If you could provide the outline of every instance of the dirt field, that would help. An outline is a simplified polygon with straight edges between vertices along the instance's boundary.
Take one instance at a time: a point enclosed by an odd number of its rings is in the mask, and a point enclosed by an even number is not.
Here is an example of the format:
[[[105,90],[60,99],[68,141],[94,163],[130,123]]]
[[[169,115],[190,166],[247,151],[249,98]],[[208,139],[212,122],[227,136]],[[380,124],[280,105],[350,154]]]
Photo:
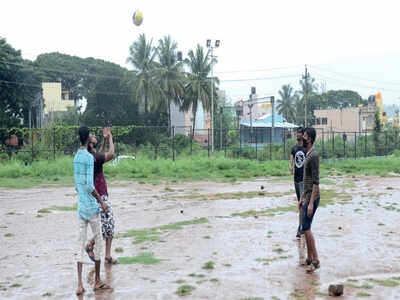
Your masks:
[[[85,298],[106,299],[283,299],[331,299],[327,295],[329,283],[345,283],[345,299],[400,299],[400,207],[398,203],[400,192],[399,178],[333,177],[322,181],[321,188],[328,199],[326,207],[320,207],[315,216],[313,228],[321,263],[321,270],[310,276],[298,262],[304,246],[295,239],[298,218],[293,208],[296,203],[292,182],[287,179],[260,180],[233,184],[206,182],[168,185],[124,184],[110,183],[109,190],[115,216],[117,233],[128,236],[115,239],[113,248],[122,248],[123,252],[113,252],[113,257],[134,257],[143,253],[153,253],[155,259],[147,264],[135,263],[102,268],[102,277],[114,288],[111,292],[95,294],[92,290],[93,276],[93,265],[88,262],[84,267]],[[77,240],[76,211],[68,210],[77,201],[73,187],[42,187],[25,190],[1,190],[0,199],[1,212],[0,229],[0,241],[1,247],[0,298],[29,299],[74,299],[77,284],[75,259]],[[194,287],[190,294],[183,297],[175,293],[183,284]],[[146,229],[140,232],[127,232],[132,229]],[[214,269],[202,269],[207,261],[209,266]],[[326,190],[338,190],[336,194]]]

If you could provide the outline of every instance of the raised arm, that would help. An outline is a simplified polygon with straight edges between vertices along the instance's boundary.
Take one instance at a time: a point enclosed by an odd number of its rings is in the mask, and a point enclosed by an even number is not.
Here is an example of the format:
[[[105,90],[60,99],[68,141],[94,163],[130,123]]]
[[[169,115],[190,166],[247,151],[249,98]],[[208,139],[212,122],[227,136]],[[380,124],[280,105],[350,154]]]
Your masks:
[[[109,145],[109,150],[107,154],[105,156],[105,162],[107,162],[113,159],[114,157],[114,146],[111,132],[110,130],[108,135]]]

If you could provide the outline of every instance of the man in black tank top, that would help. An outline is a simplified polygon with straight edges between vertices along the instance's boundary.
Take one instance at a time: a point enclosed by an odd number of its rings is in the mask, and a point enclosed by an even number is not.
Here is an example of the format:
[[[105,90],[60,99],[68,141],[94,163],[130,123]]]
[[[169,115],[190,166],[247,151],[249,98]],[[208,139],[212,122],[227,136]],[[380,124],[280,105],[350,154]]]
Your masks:
[[[297,132],[296,139],[297,137],[297,143],[292,149],[290,157],[290,168],[291,174],[294,174],[294,184],[297,197],[297,200],[300,201],[303,190],[303,183],[304,163],[306,155],[306,150],[305,146],[303,142],[303,133],[304,131],[302,127],[298,127]],[[301,212],[299,212],[299,223],[296,236],[298,239],[302,233],[300,229],[301,225]]]

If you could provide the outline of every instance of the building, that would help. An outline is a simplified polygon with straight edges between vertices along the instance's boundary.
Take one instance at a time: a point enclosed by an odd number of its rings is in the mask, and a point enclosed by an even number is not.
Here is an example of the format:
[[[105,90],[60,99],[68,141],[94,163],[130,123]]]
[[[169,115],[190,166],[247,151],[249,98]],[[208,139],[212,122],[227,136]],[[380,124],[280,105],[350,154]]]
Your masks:
[[[334,132],[343,133],[372,131],[374,129],[375,115],[376,110],[380,112],[380,118],[383,123],[386,120],[382,110],[383,106],[382,98],[380,93],[369,97],[367,105],[355,107],[349,107],[340,109],[336,109],[314,110],[315,122],[314,127],[319,130],[324,130],[324,133],[330,134]]]
[[[274,114],[274,124],[272,124],[272,114],[268,114],[256,119],[251,121],[249,120],[243,120],[240,122],[241,130],[241,141],[243,144],[248,143],[261,145],[265,143],[271,143],[271,139],[273,143],[279,143],[286,139],[288,135],[290,130],[297,128],[298,126],[294,124],[288,123],[286,119],[281,116],[277,114]]]
[[[44,109],[43,109],[45,124],[48,123],[56,117],[58,113],[68,112],[67,111],[69,107],[74,107],[75,105],[74,100],[69,99],[69,95],[68,91],[62,91],[61,82],[42,82],[42,96],[44,100]]]

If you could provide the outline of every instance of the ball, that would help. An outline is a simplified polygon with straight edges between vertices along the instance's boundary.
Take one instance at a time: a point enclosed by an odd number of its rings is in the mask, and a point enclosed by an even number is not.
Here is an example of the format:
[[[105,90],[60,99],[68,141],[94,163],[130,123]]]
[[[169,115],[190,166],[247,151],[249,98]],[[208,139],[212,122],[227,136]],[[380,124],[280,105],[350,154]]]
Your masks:
[[[136,26],[140,26],[142,24],[143,20],[143,15],[141,11],[140,10],[136,10],[133,15],[132,20],[133,18],[133,22]]]

